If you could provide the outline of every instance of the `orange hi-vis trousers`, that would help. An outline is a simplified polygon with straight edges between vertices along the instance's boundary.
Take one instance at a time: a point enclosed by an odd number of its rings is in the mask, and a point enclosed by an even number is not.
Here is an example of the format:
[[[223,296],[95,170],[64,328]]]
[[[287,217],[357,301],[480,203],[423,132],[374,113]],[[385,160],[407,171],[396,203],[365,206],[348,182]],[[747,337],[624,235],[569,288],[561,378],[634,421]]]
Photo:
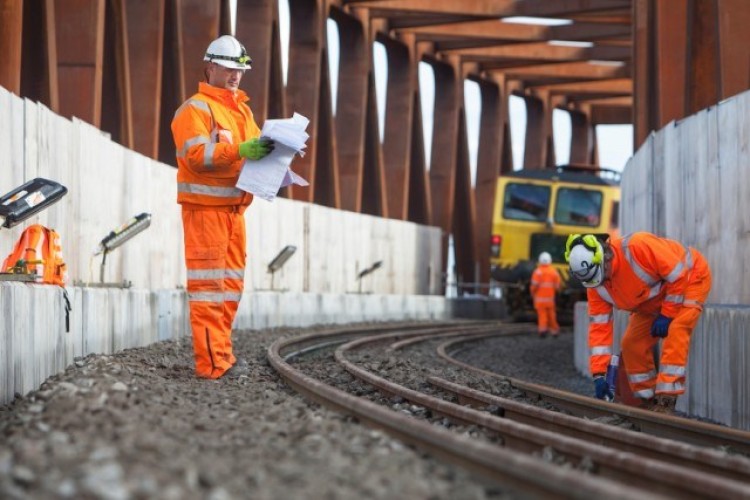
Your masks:
[[[234,208],[217,207],[198,210],[183,208],[182,213],[187,273],[187,286],[196,373],[198,377],[214,379],[221,377],[236,361],[232,351],[231,331],[244,287],[244,277],[246,258],[246,236],[244,215]]]
[[[702,313],[703,305],[709,294],[711,286],[711,273],[705,260],[700,259],[692,271],[694,276],[685,289],[683,305],[669,326],[667,337],[662,340],[659,370],[657,374],[654,366],[653,349],[660,339],[650,336],[650,329],[656,315],[634,312],[632,313],[621,343],[623,360],[628,377],[628,381],[634,395],[643,399],[650,399],[656,394],[666,394],[679,395],[685,392],[686,369],[691,335]]]
[[[539,303],[535,304],[535,308],[537,315],[538,322],[537,323],[537,329],[539,334],[545,334],[548,330],[553,336],[558,334],[560,329],[556,315],[556,307],[553,299],[553,303]]]

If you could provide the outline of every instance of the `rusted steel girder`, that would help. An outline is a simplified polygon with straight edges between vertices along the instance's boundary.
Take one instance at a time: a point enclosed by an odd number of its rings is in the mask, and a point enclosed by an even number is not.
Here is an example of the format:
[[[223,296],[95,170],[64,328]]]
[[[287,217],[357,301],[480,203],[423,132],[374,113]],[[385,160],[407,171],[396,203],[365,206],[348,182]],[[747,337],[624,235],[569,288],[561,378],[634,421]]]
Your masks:
[[[0,85],[16,94],[20,94],[21,84],[21,69],[23,10],[23,0],[3,0],[0,4],[0,53],[6,61],[0,65]]]
[[[59,0],[54,3],[55,10],[54,14],[57,54],[57,73],[59,89],[59,113],[68,118],[75,116],[97,127],[101,124],[102,76],[105,0]]]
[[[128,54],[127,76],[131,95],[132,148],[144,155],[153,158],[158,157],[159,135],[160,126],[168,126],[169,122],[161,123],[160,116],[162,88],[165,9],[165,0],[125,0],[121,2],[124,12],[126,27],[126,38],[124,44]]]
[[[252,70],[246,73],[241,82],[241,87],[250,96],[250,105],[257,123],[261,126],[267,118],[286,118],[284,107],[283,76],[282,74],[277,0],[237,0],[235,36],[245,47],[253,61]],[[226,34],[230,32],[226,27],[221,34]]]

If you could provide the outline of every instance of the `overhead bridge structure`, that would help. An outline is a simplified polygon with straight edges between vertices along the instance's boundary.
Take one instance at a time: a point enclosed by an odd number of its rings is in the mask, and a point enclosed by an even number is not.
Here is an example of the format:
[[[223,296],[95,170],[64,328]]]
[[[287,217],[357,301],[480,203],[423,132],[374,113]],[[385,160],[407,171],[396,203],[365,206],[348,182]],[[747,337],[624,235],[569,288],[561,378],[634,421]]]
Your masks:
[[[597,164],[596,125],[633,123],[636,149],[650,132],[750,87],[750,60],[745,49],[749,37],[750,5],[740,0],[289,0],[288,72],[285,85],[281,62],[288,43],[282,41],[278,2],[269,0],[237,0],[235,13],[229,0],[3,0],[0,4],[0,84],[11,92],[40,102],[65,117],[76,116],[111,134],[114,140],[149,157],[174,165],[174,152],[168,125],[177,106],[191,94],[202,77],[202,54],[211,38],[233,31],[245,43],[254,61],[252,72],[243,82],[258,121],[299,112],[311,119],[309,154],[298,162],[299,173],[312,182],[309,188],[290,187],[285,196],[335,208],[441,227],[445,260],[449,234],[454,235],[457,272],[466,281],[488,281],[489,234],[496,176],[513,169],[507,98],[512,94],[524,98],[527,112],[523,169],[556,165],[551,114],[557,108],[571,113],[570,164]],[[475,183],[471,177],[463,91],[465,78],[480,83],[482,108]],[[418,63],[430,63],[436,76],[432,144],[423,141]],[[377,40],[387,50],[388,68],[384,137],[380,142],[372,46]],[[331,93],[327,28],[329,18],[338,25],[340,56],[336,96]],[[425,149],[431,149],[429,166],[425,160]]]

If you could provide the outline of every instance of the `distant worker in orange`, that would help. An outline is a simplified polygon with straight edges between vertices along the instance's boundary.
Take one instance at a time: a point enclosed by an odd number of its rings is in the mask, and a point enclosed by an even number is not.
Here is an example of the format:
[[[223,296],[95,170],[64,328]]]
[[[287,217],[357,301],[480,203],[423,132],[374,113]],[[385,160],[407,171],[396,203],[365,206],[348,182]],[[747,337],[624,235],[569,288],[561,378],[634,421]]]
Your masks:
[[[561,286],[561,279],[556,269],[551,265],[552,261],[551,255],[547,252],[542,252],[539,256],[538,261],[538,265],[532,274],[531,279],[530,290],[534,305],[537,314],[538,334],[541,337],[545,337],[548,331],[554,339],[559,335],[560,328],[557,320],[556,311],[556,294]]]
[[[588,288],[590,370],[594,377],[595,397],[602,399],[612,399],[614,390],[604,377],[613,352],[613,308],[632,312],[621,345],[623,361],[629,385],[634,395],[642,399],[644,407],[661,413],[673,413],[678,395],[685,392],[686,370],[691,334],[698,321],[711,288],[711,272],[706,259],[696,250],[676,241],[645,232],[638,232],[606,241],[591,235],[570,235],[566,244],[566,257],[572,274]],[[658,373],[655,368],[652,348],[663,338]]]
[[[177,153],[177,200],[182,206],[188,296],[196,375],[202,378],[216,379],[225,375],[235,376],[248,372],[247,362],[236,358],[232,351],[231,330],[243,291],[246,260],[246,239],[244,213],[254,196],[235,187],[244,161],[261,159],[273,149],[274,142],[259,138],[260,130],[247,103],[249,97],[238,87],[245,71],[251,68],[251,60],[242,44],[232,36],[224,35],[210,43],[205,54],[205,82],[199,83],[198,91],[176,110],[171,126]]]

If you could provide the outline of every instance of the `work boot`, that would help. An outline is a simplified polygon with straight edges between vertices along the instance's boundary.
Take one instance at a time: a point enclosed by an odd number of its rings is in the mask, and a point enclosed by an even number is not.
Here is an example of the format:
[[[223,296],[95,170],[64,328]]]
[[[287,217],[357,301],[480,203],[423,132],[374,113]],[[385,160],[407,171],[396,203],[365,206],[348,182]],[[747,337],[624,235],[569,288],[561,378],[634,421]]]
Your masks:
[[[244,366],[241,366],[239,360],[223,374],[221,378],[236,379],[244,375],[245,376],[249,375],[250,371],[246,361]]]
[[[547,334],[547,331],[539,331],[538,334],[539,338],[545,338]]]
[[[668,414],[670,415],[674,413],[677,397],[676,395],[666,394],[657,394],[653,401],[652,405],[649,409],[657,413]]]

